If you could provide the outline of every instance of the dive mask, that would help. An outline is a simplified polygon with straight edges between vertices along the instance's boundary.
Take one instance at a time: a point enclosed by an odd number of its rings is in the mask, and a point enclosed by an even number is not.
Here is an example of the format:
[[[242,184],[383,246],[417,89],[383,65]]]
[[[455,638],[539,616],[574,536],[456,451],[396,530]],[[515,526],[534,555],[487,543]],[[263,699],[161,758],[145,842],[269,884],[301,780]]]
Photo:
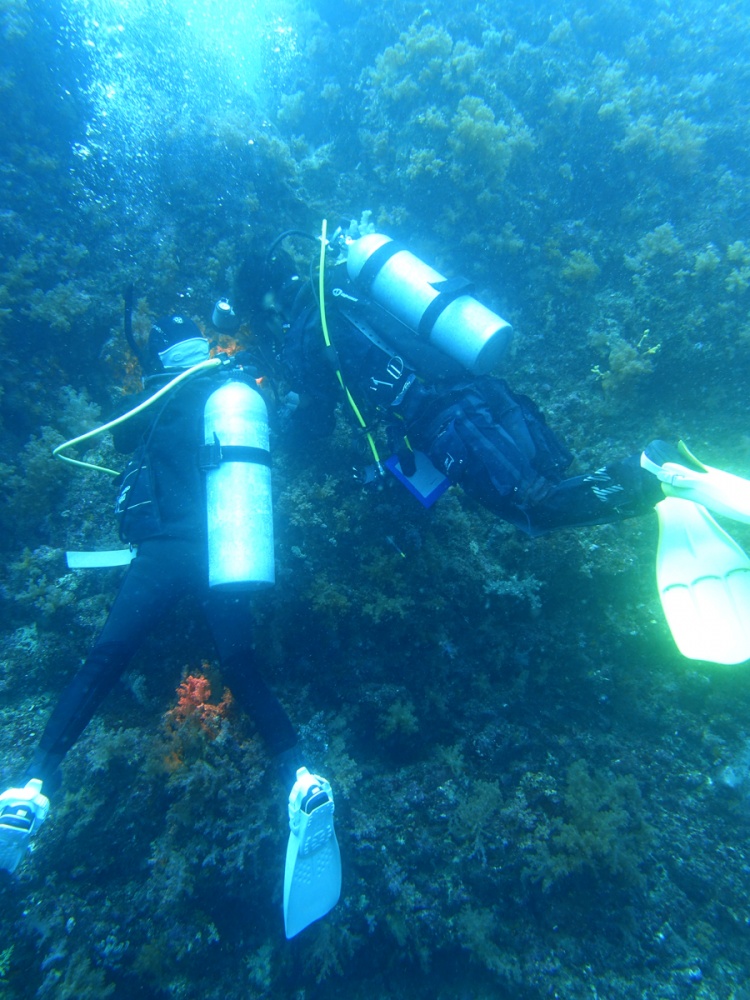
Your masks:
[[[187,369],[209,358],[209,341],[202,337],[195,337],[174,344],[157,355],[165,369],[171,369],[178,368]]]

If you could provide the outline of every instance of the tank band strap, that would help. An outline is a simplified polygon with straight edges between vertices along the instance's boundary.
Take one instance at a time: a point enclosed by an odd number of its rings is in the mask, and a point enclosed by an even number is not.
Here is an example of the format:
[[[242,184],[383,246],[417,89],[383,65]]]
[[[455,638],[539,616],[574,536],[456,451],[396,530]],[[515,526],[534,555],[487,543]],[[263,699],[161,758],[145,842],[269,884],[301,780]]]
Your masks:
[[[399,252],[407,249],[403,244],[394,240],[383,244],[370,255],[363,265],[357,277],[357,281],[363,288],[367,289],[371,286],[381,269],[390,258]]]
[[[199,468],[203,471],[216,468],[223,462],[244,462],[271,467],[271,455],[268,450],[254,447],[237,445],[233,446],[222,445],[217,438],[214,443],[200,446],[198,450],[198,460]]]
[[[459,277],[432,283],[432,287],[436,289],[438,294],[429,304],[422,315],[416,335],[423,340],[428,340],[439,317],[442,313],[453,301],[465,295],[473,295],[476,287],[467,279]]]

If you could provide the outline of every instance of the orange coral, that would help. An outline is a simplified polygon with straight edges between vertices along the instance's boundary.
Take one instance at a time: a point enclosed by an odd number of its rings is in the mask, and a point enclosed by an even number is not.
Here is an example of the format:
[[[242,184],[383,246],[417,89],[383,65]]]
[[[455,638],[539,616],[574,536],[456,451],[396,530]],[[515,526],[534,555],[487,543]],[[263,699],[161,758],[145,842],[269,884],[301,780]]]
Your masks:
[[[228,717],[233,701],[233,696],[228,688],[224,688],[221,700],[216,703],[210,702],[211,694],[211,686],[207,676],[200,674],[188,674],[177,689],[178,700],[176,705],[166,713],[165,719],[169,728],[175,731],[189,720],[193,720],[211,739],[216,737],[222,719]]]

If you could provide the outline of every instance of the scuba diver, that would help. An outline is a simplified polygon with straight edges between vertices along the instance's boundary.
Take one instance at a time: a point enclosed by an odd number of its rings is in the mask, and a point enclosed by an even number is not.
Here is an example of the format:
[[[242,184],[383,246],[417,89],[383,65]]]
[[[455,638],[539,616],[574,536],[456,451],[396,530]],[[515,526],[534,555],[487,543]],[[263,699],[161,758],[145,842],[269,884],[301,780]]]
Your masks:
[[[116,508],[121,538],[130,548],[94,556],[93,564],[130,563],[106,622],[84,664],[60,698],[47,723],[22,785],[0,794],[0,867],[13,873],[49,810],[49,800],[60,784],[59,766],[146,637],[180,597],[191,596],[206,618],[218,654],[222,677],[240,706],[249,712],[288,789],[290,830],[285,868],[284,911],[286,935],[290,938],[330,910],[339,899],[341,878],[340,857],[333,824],[333,794],[329,782],[301,766],[296,733],[283,707],[262,678],[254,662],[253,635],[246,594],[275,581],[267,408],[257,385],[255,369],[241,358],[209,357],[209,342],[194,322],[177,314],[165,317],[152,326],[146,352],[135,343],[130,326],[132,291],[126,304],[126,334],[145,371],[144,392],[125,415],[56,449],[56,453],[110,428],[117,451],[134,454],[120,477]],[[229,329],[229,307],[220,299],[214,314],[215,324]],[[69,562],[76,566],[88,565],[85,560]]]
[[[539,408],[528,397],[512,391],[506,381],[489,374],[505,353],[512,337],[512,326],[475,300],[471,285],[462,279],[445,280],[400,244],[379,234],[365,234],[350,243],[337,234],[330,245],[339,258],[329,269],[329,291],[321,298],[320,289],[294,275],[285,278],[275,300],[284,305],[294,288],[281,355],[288,380],[300,403],[290,421],[298,433],[309,436],[330,434],[342,387],[354,419],[370,445],[371,463],[361,474],[365,481],[374,481],[387,468],[427,505],[434,501],[419,493],[424,474],[430,484],[460,484],[466,493],[533,537],[561,527],[592,525],[649,512],[660,497],[659,485],[641,470],[639,454],[612,462],[586,475],[563,478],[574,456],[549,428]],[[391,457],[382,463],[372,434],[375,427],[383,428]]]
[[[511,325],[476,299],[472,283],[462,278],[446,279],[399,242],[372,230],[367,212],[360,222],[344,223],[328,239],[326,222],[319,238],[295,229],[280,235],[252,270],[262,281],[250,296],[282,331],[275,344],[296,406],[288,421],[291,434],[308,440],[331,433],[339,400],[368,444],[372,462],[358,474],[366,485],[391,472],[425,507],[431,506],[451,484],[533,537],[558,529],[608,523],[657,510],[660,530],[656,583],[667,621],[682,655],[718,663],[738,663],[750,659],[750,560],[708,511],[750,523],[750,481],[700,463],[685,446],[654,440],[640,453],[610,461],[584,475],[565,476],[573,456],[548,425],[537,405],[491,373],[505,354],[512,336]],[[304,281],[282,244],[290,237],[315,240],[319,257],[317,272]],[[387,441],[389,457],[381,462],[375,431]]]

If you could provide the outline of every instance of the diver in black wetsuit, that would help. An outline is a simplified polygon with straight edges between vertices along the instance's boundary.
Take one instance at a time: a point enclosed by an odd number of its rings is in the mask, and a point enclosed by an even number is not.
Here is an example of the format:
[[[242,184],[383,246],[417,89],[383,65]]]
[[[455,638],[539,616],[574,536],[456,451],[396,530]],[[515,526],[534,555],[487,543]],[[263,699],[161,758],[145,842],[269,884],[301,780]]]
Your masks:
[[[145,379],[146,393],[130,403],[134,413],[113,429],[115,448],[135,455],[124,472],[116,509],[122,540],[137,547],[105,625],[81,669],[63,693],[46,726],[21,788],[8,789],[0,798],[0,867],[13,872],[26,852],[29,840],[46,818],[50,799],[59,784],[59,766],[143,641],[181,597],[191,597],[207,619],[219,658],[222,677],[240,706],[250,714],[270,753],[276,758],[290,798],[290,822],[294,821],[287,860],[284,915],[289,938],[326,913],[338,900],[340,869],[333,831],[333,799],[329,783],[299,766],[296,733],[284,709],[256,669],[247,586],[274,581],[270,494],[262,497],[263,488],[245,490],[246,516],[242,518],[242,489],[251,479],[225,480],[231,517],[223,516],[208,485],[208,472],[234,467],[269,466],[268,450],[231,440],[239,431],[254,433],[261,411],[266,437],[265,406],[257,390],[254,370],[232,362],[209,362],[209,344],[193,321],[174,314],[155,323],[149,339],[148,361],[152,374]],[[237,579],[237,552],[245,548],[251,562],[266,548],[271,564],[265,575]],[[206,414],[223,407],[223,432],[204,442]],[[137,405],[152,396],[182,372],[187,379],[140,413]],[[326,844],[326,882],[311,899],[306,895],[322,872],[316,850]],[[211,546],[212,518],[219,522],[218,532],[226,532],[228,554]],[[230,382],[233,392],[241,385],[240,403],[214,402]],[[310,816],[317,841],[303,850],[300,846]],[[217,571],[232,579],[216,580]],[[243,393],[254,403],[242,404]]]

